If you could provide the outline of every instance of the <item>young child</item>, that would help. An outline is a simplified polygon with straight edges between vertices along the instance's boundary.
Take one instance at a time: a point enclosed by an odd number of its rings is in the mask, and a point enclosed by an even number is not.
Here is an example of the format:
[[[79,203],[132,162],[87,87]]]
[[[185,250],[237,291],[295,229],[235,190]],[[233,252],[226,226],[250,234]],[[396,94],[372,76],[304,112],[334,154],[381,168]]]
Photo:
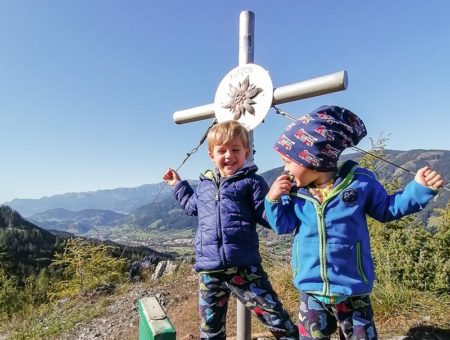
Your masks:
[[[245,161],[249,154],[249,135],[246,129],[236,121],[227,121],[214,126],[208,134],[208,153],[215,165],[215,171],[208,170],[200,176],[200,182],[194,191],[187,181],[181,181],[179,176],[173,169],[169,169],[163,178],[173,189],[176,198],[187,214],[198,216],[198,227],[195,237],[195,269],[199,274],[199,311],[202,322],[200,328],[201,338],[225,339],[226,334],[225,323],[229,297],[231,292],[267,327],[277,339],[298,339],[298,330],[287,314],[273,289],[261,264],[258,235],[256,229],[256,223],[271,228],[263,217],[264,207],[264,199],[269,189],[264,179],[256,174],[257,168],[254,164]]]
[[[301,339],[329,339],[339,326],[340,333],[347,339],[377,339],[377,334],[373,319],[373,313],[369,296],[373,288],[374,276],[366,214],[382,222],[391,221],[421,210],[443,184],[443,180],[439,174],[427,167],[420,169],[412,182],[407,185],[404,191],[389,195],[371,171],[358,167],[356,162],[348,161],[338,168],[337,162],[342,150],[355,145],[366,135],[366,129],[361,119],[347,109],[335,106],[322,106],[289,125],[273,147],[281,154],[287,173],[278,177],[271,187],[265,201],[265,210],[272,229],[279,234],[295,233],[292,254],[293,281],[296,288],[300,291],[299,330]],[[295,182],[291,183],[290,176],[295,177]]]

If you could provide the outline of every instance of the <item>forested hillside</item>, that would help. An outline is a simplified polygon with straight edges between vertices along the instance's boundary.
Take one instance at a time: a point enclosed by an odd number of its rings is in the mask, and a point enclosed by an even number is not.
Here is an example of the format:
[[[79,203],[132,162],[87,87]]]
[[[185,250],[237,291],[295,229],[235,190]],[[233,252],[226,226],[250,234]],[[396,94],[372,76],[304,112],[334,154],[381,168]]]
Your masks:
[[[0,206],[0,258],[1,264],[7,273],[23,278],[33,274],[37,274],[42,268],[48,267],[54,254],[57,244],[57,238],[49,232],[38,227],[22,218],[20,214],[5,206]]]

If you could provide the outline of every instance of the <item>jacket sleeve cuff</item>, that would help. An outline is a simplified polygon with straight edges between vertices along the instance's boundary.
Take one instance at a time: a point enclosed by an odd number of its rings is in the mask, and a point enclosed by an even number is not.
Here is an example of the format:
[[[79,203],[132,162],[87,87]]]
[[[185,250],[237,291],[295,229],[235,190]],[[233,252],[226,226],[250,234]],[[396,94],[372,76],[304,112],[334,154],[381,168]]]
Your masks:
[[[280,202],[280,199],[271,199],[267,196],[269,195],[266,195],[265,198],[266,201],[272,204],[275,204]]]
[[[421,205],[424,205],[430,200],[438,193],[434,190],[417,182],[417,181],[413,180],[405,187],[405,191],[410,195],[416,199]]]

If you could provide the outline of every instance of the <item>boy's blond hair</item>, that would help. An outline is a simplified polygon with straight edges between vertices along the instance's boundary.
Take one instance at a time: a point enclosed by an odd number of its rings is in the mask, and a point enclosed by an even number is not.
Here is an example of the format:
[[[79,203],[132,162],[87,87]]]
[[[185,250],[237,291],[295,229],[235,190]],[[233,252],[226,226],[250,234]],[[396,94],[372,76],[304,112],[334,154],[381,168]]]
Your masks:
[[[208,145],[208,149],[211,153],[215,145],[223,145],[227,143],[236,137],[240,138],[245,148],[249,149],[249,133],[245,127],[241,125],[238,121],[231,120],[229,121],[222,122],[213,126],[208,133],[207,137]]]

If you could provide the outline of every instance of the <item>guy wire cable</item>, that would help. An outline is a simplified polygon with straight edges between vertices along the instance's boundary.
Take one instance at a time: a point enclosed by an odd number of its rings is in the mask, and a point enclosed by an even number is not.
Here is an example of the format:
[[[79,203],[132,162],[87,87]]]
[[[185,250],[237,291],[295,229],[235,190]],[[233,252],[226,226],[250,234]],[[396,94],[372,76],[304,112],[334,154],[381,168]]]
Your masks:
[[[207,137],[209,131],[217,122],[218,121],[214,118],[212,122],[205,132],[204,134],[200,140],[197,146],[187,153],[187,155],[180,165],[176,168],[176,172],[185,164],[189,157],[198,151],[199,147],[203,144]],[[164,182],[157,194],[153,200],[150,204],[150,205],[139,224],[137,224],[136,229],[132,235],[130,239],[133,240],[135,235],[137,231],[143,228],[143,225],[146,217],[153,207],[158,197],[167,184],[167,182]],[[126,244],[119,258],[121,258],[128,247],[128,244]]]
[[[415,176],[417,174],[416,173],[401,166],[387,160],[370,152],[364,150],[358,147],[354,146],[351,147],[365,154],[369,155],[389,164],[401,169],[406,172],[407,172]],[[274,105],[272,105],[272,106],[276,112],[276,114],[286,117],[292,121],[296,121],[298,119],[291,115],[286,112],[280,110]],[[447,187],[450,183],[447,183],[447,184],[440,187],[447,191],[450,191],[450,189]]]

